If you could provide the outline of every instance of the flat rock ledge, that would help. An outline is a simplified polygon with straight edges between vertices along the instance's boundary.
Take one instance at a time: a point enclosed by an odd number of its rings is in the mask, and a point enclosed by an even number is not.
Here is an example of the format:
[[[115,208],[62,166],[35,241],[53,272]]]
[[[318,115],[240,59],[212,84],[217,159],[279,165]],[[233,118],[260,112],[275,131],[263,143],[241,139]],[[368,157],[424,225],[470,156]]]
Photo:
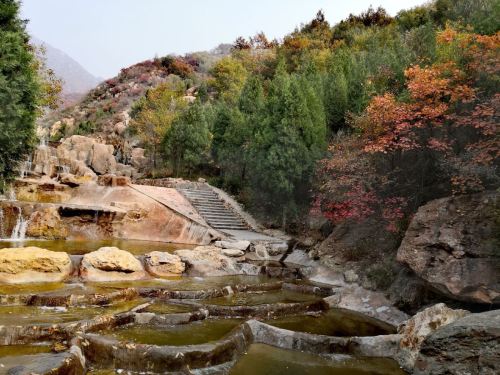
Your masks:
[[[31,375],[35,374],[40,375],[82,375],[86,374],[85,361],[80,348],[77,346],[72,346],[69,351],[60,353],[50,354],[41,354],[25,356],[20,357],[22,364],[9,369],[7,373],[9,375]]]

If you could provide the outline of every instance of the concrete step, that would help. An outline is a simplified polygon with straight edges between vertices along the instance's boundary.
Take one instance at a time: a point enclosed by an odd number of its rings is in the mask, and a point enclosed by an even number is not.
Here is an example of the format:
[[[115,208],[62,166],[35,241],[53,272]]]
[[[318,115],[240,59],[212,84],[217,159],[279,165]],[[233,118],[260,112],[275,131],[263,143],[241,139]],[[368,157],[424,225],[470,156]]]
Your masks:
[[[214,225],[213,228],[217,229],[232,230],[248,230],[248,227],[244,226],[218,226]]]
[[[212,213],[210,212],[219,213],[225,213],[229,214],[233,212],[226,209],[223,209],[215,207],[209,207],[205,206],[201,207],[194,206],[196,207],[198,211],[205,213]]]
[[[204,199],[190,199],[191,203],[192,203],[195,205],[205,205],[203,204],[210,205],[215,205],[219,206],[224,204],[220,201]]]
[[[203,214],[203,215],[205,218],[214,220],[215,219],[225,219],[240,220],[241,222],[241,218],[233,214],[214,213],[205,213],[207,214]]]
[[[216,229],[239,230],[248,230],[248,227],[242,218],[230,208],[225,206],[224,201],[220,199],[218,195],[211,190],[207,189],[196,189],[182,188],[184,189],[177,189],[190,201],[193,206],[209,225]]]
[[[214,193],[209,193],[211,192],[204,193],[187,191],[183,191],[184,194],[190,197],[214,197],[218,198],[218,195]]]
[[[225,225],[244,225],[241,221],[229,220],[207,220],[208,223],[216,225],[216,224]]]

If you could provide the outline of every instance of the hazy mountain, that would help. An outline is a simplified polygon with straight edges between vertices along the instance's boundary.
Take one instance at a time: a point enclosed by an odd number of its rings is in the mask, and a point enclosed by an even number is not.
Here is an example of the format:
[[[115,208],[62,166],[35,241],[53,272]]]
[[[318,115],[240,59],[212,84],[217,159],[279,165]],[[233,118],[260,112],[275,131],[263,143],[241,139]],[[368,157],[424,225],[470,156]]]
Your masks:
[[[63,88],[63,96],[69,99],[81,97],[90,90],[97,86],[101,80],[90,73],[71,57],[64,52],[34,37],[31,38],[32,43],[38,46],[42,45],[45,49],[45,54],[47,66],[53,70],[57,76],[64,81]]]

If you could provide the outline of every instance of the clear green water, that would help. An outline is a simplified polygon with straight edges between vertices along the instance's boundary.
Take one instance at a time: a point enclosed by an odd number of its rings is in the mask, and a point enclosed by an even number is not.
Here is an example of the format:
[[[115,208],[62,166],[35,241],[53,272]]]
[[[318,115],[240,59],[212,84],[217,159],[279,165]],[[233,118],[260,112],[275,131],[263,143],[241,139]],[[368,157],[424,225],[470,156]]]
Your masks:
[[[319,300],[318,296],[288,291],[279,290],[277,291],[242,293],[237,293],[226,296],[204,300],[202,303],[219,305],[242,306],[250,306],[263,304],[280,303],[286,303],[305,302]]]
[[[227,334],[238,325],[242,323],[242,320],[236,319],[210,319],[208,320],[199,321],[184,325],[170,326],[165,328],[161,328],[144,325],[130,325],[121,327],[110,332],[104,332],[108,335],[124,341],[129,341],[143,344],[176,346],[200,344],[218,340]]]
[[[43,353],[48,353],[52,350],[49,345],[12,345],[10,346],[0,346],[0,364],[2,363],[2,359],[6,357],[13,356],[20,356],[36,354]]]
[[[43,248],[51,251],[66,252],[73,255],[82,255],[97,250],[102,247],[113,246],[129,252],[135,255],[140,255],[155,251],[159,251],[172,253],[176,250],[183,249],[193,249],[194,245],[179,244],[147,241],[125,240],[118,239],[102,240],[52,240],[31,239],[23,241],[18,241],[0,240],[0,249],[5,248],[34,246]]]
[[[169,314],[182,313],[189,312],[193,310],[193,308],[189,306],[181,305],[170,304],[166,302],[160,301],[156,301],[146,308],[143,312],[149,312],[159,314]]]
[[[55,307],[23,306],[0,306],[0,325],[12,326],[19,325],[39,324],[48,323],[61,323],[89,319],[102,315],[119,313],[128,311],[144,302],[140,300],[119,302],[109,306],[66,307]]]
[[[264,322],[276,327],[295,331],[332,336],[372,336],[393,333],[391,328],[385,324],[361,315],[351,313],[338,309],[331,309],[319,315],[306,316],[300,315],[267,320]]]
[[[281,349],[266,345],[260,344],[252,344],[247,353],[240,358],[230,372],[230,375],[343,375],[401,375],[405,374],[398,366],[396,362],[384,359],[346,359],[335,361],[328,360],[313,354]]]
[[[33,284],[14,284],[10,285],[4,284],[0,284],[0,295],[21,294],[35,294],[54,291],[63,289],[68,288],[72,289],[72,287],[67,284],[63,283],[35,283]]]
[[[255,284],[276,281],[265,276],[232,276],[210,277],[200,278],[202,277],[184,277],[178,276],[159,279],[134,281],[127,281],[100,283],[87,283],[86,285],[92,286],[97,288],[116,289],[121,289],[131,287],[154,287],[163,288],[171,290],[204,290],[212,288],[221,288],[229,285],[244,284]]]

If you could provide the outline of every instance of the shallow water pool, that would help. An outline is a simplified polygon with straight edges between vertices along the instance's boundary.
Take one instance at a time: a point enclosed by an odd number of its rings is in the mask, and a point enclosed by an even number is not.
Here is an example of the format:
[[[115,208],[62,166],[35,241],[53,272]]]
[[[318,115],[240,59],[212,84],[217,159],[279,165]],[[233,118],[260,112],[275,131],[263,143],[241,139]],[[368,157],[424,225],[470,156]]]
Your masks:
[[[221,339],[234,328],[243,322],[239,319],[207,319],[207,320],[192,322],[188,324],[164,327],[161,328],[152,326],[135,324],[121,327],[109,332],[103,332],[106,334],[122,341],[128,341],[145,344],[171,346],[192,345],[201,344]]]
[[[265,323],[281,328],[289,330],[331,336],[374,336],[395,333],[394,328],[385,323],[369,317],[340,309],[331,309],[318,315],[298,315],[266,320]]]
[[[28,239],[23,241],[0,240],[0,249],[5,248],[10,248],[34,246],[53,251],[64,252],[74,255],[82,255],[97,250],[102,247],[106,247],[110,246],[119,248],[135,255],[142,255],[154,251],[168,252],[170,253],[180,249],[191,249],[196,246],[183,244],[146,241],[113,239],[107,240],[54,240],[32,239]]]
[[[271,346],[260,344],[252,344],[247,353],[240,358],[230,372],[229,375],[344,375],[400,375],[405,374],[394,361],[385,359],[379,359],[345,358],[341,357],[337,360],[329,360],[313,354],[277,348]]]

